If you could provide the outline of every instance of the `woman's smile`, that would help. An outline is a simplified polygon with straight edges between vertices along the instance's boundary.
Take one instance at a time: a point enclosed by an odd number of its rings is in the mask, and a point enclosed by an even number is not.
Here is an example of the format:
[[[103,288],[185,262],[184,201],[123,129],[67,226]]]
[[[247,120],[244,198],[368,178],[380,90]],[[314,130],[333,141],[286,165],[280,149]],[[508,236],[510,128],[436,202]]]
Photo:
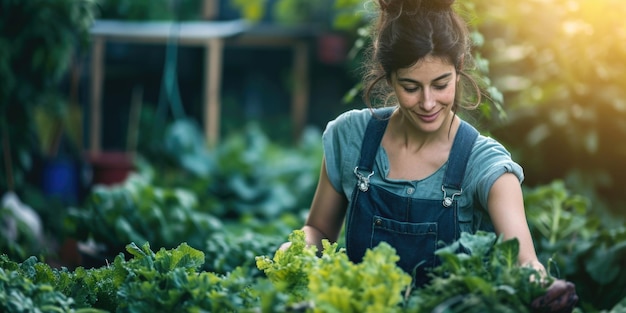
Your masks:
[[[438,111],[434,113],[430,114],[425,114],[415,113],[421,121],[425,122],[426,123],[430,123],[436,121],[438,117],[443,109],[443,108]]]

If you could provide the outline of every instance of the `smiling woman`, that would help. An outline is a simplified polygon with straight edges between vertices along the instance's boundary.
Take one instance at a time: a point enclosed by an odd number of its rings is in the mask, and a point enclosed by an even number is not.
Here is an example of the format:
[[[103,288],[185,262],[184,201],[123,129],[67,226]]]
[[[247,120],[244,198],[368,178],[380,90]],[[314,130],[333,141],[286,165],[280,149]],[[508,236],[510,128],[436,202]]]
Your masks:
[[[372,43],[364,66],[369,70],[364,78],[364,99],[369,108],[348,111],[329,122],[323,135],[324,155],[320,177],[308,218],[303,228],[307,243],[322,249],[322,240],[337,241],[345,220],[346,252],[351,261],[360,263],[368,250],[384,243],[391,245],[399,255],[398,266],[413,276],[414,287],[422,287],[430,282],[429,272],[441,262],[435,252],[438,246],[451,244],[463,234],[491,230],[506,239],[516,238],[519,242],[518,265],[531,267],[546,276],[544,266],[538,261],[526,219],[521,184],[524,177],[523,171],[502,144],[481,134],[456,114],[458,108],[474,108],[481,102],[481,93],[468,70],[471,60],[469,32],[465,23],[453,8],[454,0],[379,0],[376,7],[378,11],[371,27]],[[546,295],[534,302],[535,309],[558,312],[570,312],[578,299],[572,283],[557,280],[548,290]],[[468,83],[478,92],[465,98],[462,88]],[[372,103],[384,103],[386,107],[378,108]],[[281,250],[289,249],[289,242],[281,246]]]

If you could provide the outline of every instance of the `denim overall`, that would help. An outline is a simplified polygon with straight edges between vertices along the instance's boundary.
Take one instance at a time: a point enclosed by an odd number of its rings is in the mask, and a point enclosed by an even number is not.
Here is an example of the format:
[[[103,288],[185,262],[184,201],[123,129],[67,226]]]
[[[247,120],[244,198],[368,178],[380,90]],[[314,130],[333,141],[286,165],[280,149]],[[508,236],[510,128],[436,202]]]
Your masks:
[[[478,132],[466,122],[462,122],[452,145],[444,178],[441,186],[432,186],[442,190],[442,199],[435,200],[410,198],[394,194],[378,186],[370,184],[369,179],[374,173],[373,168],[374,160],[387,124],[387,118],[393,110],[383,108],[378,115],[384,115],[382,119],[371,117],[364,136],[359,164],[354,172],[357,177],[357,183],[352,194],[352,202],[348,212],[346,224],[346,244],[347,254],[352,262],[361,262],[367,248],[373,248],[383,241],[393,246],[400,257],[397,265],[408,273],[413,275],[415,287],[420,287],[429,281],[425,270],[441,263],[434,253],[442,243],[449,244],[458,239],[460,234],[457,203],[454,198],[462,195],[461,185],[470,153]]]

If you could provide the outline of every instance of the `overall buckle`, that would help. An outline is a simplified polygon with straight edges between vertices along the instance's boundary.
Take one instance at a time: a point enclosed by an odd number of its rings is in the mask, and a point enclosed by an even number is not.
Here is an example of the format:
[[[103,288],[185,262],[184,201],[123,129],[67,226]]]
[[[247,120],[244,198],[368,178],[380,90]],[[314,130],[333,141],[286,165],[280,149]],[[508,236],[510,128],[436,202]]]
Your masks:
[[[374,170],[366,176],[362,175],[358,170],[358,165],[354,170],[354,174],[355,174],[358,180],[358,185],[359,189],[363,192],[365,192],[369,189],[369,185],[370,177],[374,174]]]
[[[454,192],[451,196],[447,196],[446,188],[445,188],[443,184],[441,188],[443,192],[443,201],[442,203],[445,208],[450,207],[452,204],[455,196],[460,196],[462,193],[462,188],[458,191]]]

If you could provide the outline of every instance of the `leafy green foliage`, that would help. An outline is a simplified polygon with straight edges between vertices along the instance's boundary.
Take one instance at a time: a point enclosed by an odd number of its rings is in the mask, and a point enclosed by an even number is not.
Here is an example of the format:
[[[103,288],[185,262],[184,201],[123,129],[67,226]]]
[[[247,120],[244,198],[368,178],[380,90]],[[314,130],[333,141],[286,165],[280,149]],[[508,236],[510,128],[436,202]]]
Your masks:
[[[215,215],[235,220],[243,216],[251,216],[264,221],[270,221],[285,213],[296,212],[308,207],[317,182],[321,160],[321,138],[319,131],[309,130],[304,134],[299,145],[290,148],[272,143],[258,126],[250,124],[241,132],[230,135],[214,152],[215,170],[205,177],[217,183],[210,184],[201,199],[209,198],[218,207],[212,209]]]
[[[69,221],[73,222],[78,238],[83,239],[92,238],[115,249],[122,247],[129,242],[135,242],[142,243],[149,242],[160,247],[172,248],[179,244],[181,238],[185,238],[189,244],[195,247],[203,247],[206,239],[209,235],[221,229],[222,223],[210,214],[204,213],[197,209],[198,203],[194,194],[184,189],[168,188],[160,188],[152,185],[149,177],[138,175],[134,175],[126,180],[123,184],[114,186],[96,186],[85,203],[84,208],[73,208],[70,212]]]
[[[10,189],[18,191],[27,183],[27,174],[33,167],[34,160],[31,152],[40,150],[34,120],[35,108],[45,108],[48,114],[54,116],[63,116],[66,110],[66,103],[58,88],[71,63],[73,57],[87,47],[89,42],[89,29],[94,19],[96,0],[37,0],[27,1],[1,0],[0,6],[0,59],[0,132],[8,144],[0,146],[4,161],[9,155],[12,161],[11,170],[0,171],[0,189],[6,190]]]
[[[15,312],[27,305],[44,312],[179,312],[295,312],[529,312],[528,307],[531,300],[544,293],[549,280],[542,284],[537,280],[538,274],[534,269],[517,266],[518,241],[514,240],[503,241],[492,233],[463,234],[459,241],[436,252],[444,262],[432,271],[432,282],[422,288],[409,290],[411,278],[394,264],[399,259],[392,247],[384,243],[368,251],[362,262],[355,264],[349,261],[344,250],[325,240],[322,256],[317,256],[315,247],[305,245],[303,231],[294,231],[290,236],[293,245],[284,251],[277,251],[273,258],[256,256],[257,265],[268,277],[251,276],[245,268],[239,267],[224,275],[200,270],[205,260],[204,253],[184,243],[173,249],[153,252],[147,243],[140,247],[132,243],[126,247],[131,259],[126,261],[123,254],[119,254],[112,263],[101,268],[84,269],[79,267],[74,271],[53,269],[33,257],[20,264],[11,261],[5,256],[0,256],[0,287],[10,292],[0,293],[0,304]],[[610,312],[619,312],[624,303],[617,303]]]
[[[38,263],[36,258],[32,257],[21,264],[10,261],[6,255],[0,255],[0,310],[7,313],[16,312],[45,312],[100,313],[104,312],[78,302],[72,297],[67,295],[61,289],[69,285],[71,274],[66,271],[55,272],[48,266],[42,263]],[[76,285],[74,289],[78,296],[82,295],[86,297],[91,295],[88,289],[83,289]]]
[[[35,284],[48,284],[73,301],[73,307],[83,309],[93,308],[112,312],[122,305],[126,311],[158,311],[160,307],[169,306],[174,310],[198,310],[252,312],[276,312],[343,309],[354,310],[364,307],[385,307],[387,311],[412,312],[431,312],[426,309],[460,311],[470,306],[479,310],[517,308],[522,312],[539,287],[529,283],[530,270],[516,267],[517,242],[500,242],[490,235],[477,234],[439,252],[444,262],[434,273],[433,285],[409,291],[393,273],[394,253],[381,246],[382,253],[374,252],[371,260],[358,264],[349,263],[343,250],[327,243],[320,258],[304,244],[303,234],[296,232],[291,235],[292,247],[269,258],[290,231],[302,225],[307,210],[296,211],[285,206],[268,216],[258,213],[250,202],[250,209],[224,215],[213,226],[196,228],[200,216],[216,221],[199,200],[201,194],[195,188],[185,189],[184,181],[180,181],[176,188],[160,186],[171,184],[161,179],[155,184],[154,172],[145,169],[125,183],[114,187],[97,187],[86,208],[75,208],[77,229],[101,234],[100,241],[124,244],[116,236],[141,239],[142,246],[131,246],[126,255],[108,256],[113,261],[100,268],[67,270],[55,270],[31,257],[19,266],[2,263],[2,268],[19,272]],[[587,199],[570,193],[562,182],[524,191],[529,221],[539,255],[554,276],[575,282],[585,313],[618,306],[624,297],[624,274],[620,266],[624,261],[626,234],[620,221],[600,218],[602,212],[590,208]],[[243,169],[247,175],[263,180],[265,173],[254,166],[285,171],[266,180],[269,184],[280,182],[295,190],[294,177],[309,177],[302,181],[316,181],[312,169],[318,166],[319,139],[311,140],[310,146],[284,150],[265,141],[252,130],[246,141],[240,138],[219,153],[216,159],[230,166],[222,168],[223,176]],[[147,240],[162,240],[154,245],[163,247],[163,238],[172,238],[170,245],[189,237],[195,249],[202,249],[202,254],[196,253],[190,244],[179,248],[192,259],[185,261],[175,255],[179,250],[151,252]],[[117,228],[115,222],[122,217],[131,228]],[[296,155],[292,161],[280,162],[288,152]],[[297,163],[310,159],[316,161],[297,169]],[[293,170],[279,168],[293,162]],[[391,292],[384,297],[376,297],[384,291]],[[120,300],[119,290],[124,290],[124,300]],[[267,156],[258,159],[254,152]],[[148,303],[144,309],[137,303]],[[134,256],[127,262],[124,256]],[[363,281],[372,282],[364,287]]]
[[[156,253],[152,252],[148,244],[145,244],[140,248],[132,244],[126,248],[135,258],[130,262],[120,264],[129,272],[124,284],[119,291],[120,305],[118,310],[122,312],[145,312],[163,310],[170,312],[190,310],[200,298],[201,299],[210,288],[211,283],[219,279],[208,273],[204,275],[197,275],[196,271],[204,262],[204,254],[184,244],[172,251],[167,251],[163,249]]]
[[[224,274],[231,272],[238,267],[242,267],[250,270],[256,269],[255,262],[255,257],[259,255],[267,255],[273,252],[282,242],[285,236],[279,235],[266,235],[247,230],[239,231],[226,230],[212,234],[207,240],[203,250],[206,256],[206,261],[204,269],[208,271]]]
[[[128,253],[134,257],[127,262],[122,254],[118,255],[112,264],[100,268],[86,270],[78,267],[73,273],[65,269],[57,270],[32,258],[20,264],[10,261],[4,256],[0,257],[0,304],[8,312],[84,312],[199,312],[203,311],[220,312],[240,312],[258,306],[258,296],[251,287],[254,283],[243,269],[238,268],[225,275],[199,271],[204,262],[204,254],[184,243],[171,250],[160,249],[155,254],[147,243],[140,247],[132,243],[127,246]]]
[[[562,244],[571,244],[572,234],[577,233],[584,238],[589,238],[600,225],[600,221],[592,216],[588,218],[588,210],[589,204],[586,198],[576,195],[570,195],[562,181],[555,181],[550,184],[546,185],[530,190],[525,190],[525,202],[528,208],[528,218],[533,221],[532,226],[533,233],[537,233],[537,240],[548,240],[547,244],[553,245],[558,242]]]
[[[273,283],[277,284],[279,289],[291,291],[291,301],[301,301],[307,299],[308,293],[309,274],[316,265],[317,259],[316,255],[317,249],[315,246],[307,246],[305,239],[304,231],[296,230],[289,235],[289,240],[292,244],[285,250],[277,250],[273,258],[266,256],[256,256],[256,265]]]
[[[0,89],[0,102],[3,106],[30,103],[37,98],[45,96],[39,92],[47,94],[53,91],[69,66],[70,57],[78,44],[85,48],[88,43],[88,32],[94,17],[94,11],[95,1],[89,0],[61,0],[49,1],[35,0],[26,2],[7,0],[2,0],[3,9],[0,25],[0,40],[5,42],[3,52],[0,59],[0,76],[5,83]]]
[[[289,303],[303,305],[314,312],[400,312],[402,299],[402,292],[409,286],[411,279],[409,275],[396,266],[395,262],[399,259],[394,249],[387,244],[382,244],[367,252],[362,262],[357,264],[351,262],[343,249],[339,249],[337,243],[331,244],[327,241],[323,241],[323,249],[321,257],[317,257],[317,248],[313,246],[307,246],[303,230],[296,230],[290,234],[289,239],[291,245],[285,250],[277,250],[273,258],[262,256],[257,256],[257,267],[265,273],[276,289],[289,294]]]
[[[540,273],[529,267],[522,267],[517,264],[517,258],[519,251],[519,242],[515,239],[503,241],[493,233],[479,232],[474,235],[467,233],[462,233],[460,240],[449,246],[439,249],[436,253],[443,261],[442,265],[434,269],[432,274],[433,280],[425,287],[416,291],[410,301],[410,312],[530,312],[530,304],[532,300],[545,293],[546,287],[539,282]],[[463,248],[464,252],[459,252],[459,248]]]
[[[257,265],[275,285],[278,290],[289,290],[289,303],[307,303],[312,312],[509,312],[529,312],[532,300],[545,293],[550,277],[541,283],[539,279],[540,275],[536,270],[529,267],[520,267],[517,263],[519,244],[516,239],[504,241],[493,233],[481,232],[475,234],[463,233],[459,241],[438,250],[437,255],[442,258],[442,264],[431,271],[432,282],[422,288],[410,290],[411,277],[396,266],[397,256],[394,249],[385,243],[367,251],[363,261],[357,264],[350,262],[344,250],[325,241],[322,257],[316,257],[316,247],[306,245],[303,231],[297,230],[290,235],[291,247],[277,251],[272,259],[266,256],[257,256]]]
[[[3,312],[24,312],[40,310],[41,312],[70,311],[72,302],[68,298],[48,285],[36,285],[15,272],[7,272],[0,268],[0,307]]]
[[[197,197],[199,205],[198,210],[208,213],[220,218],[231,220],[254,217],[262,221],[271,221],[286,213],[299,212],[308,206],[316,185],[320,167],[322,153],[321,136],[319,130],[310,128],[305,131],[297,145],[287,146],[271,142],[267,136],[258,125],[252,123],[222,139],[219,146],[209,150],[198,126],[190,120],[180,120],[165,128],[164,139],[154,139],[160,142],[152,146],[147,144],[139,151],[146,159],[141,166],[141,173],[152,177],[157,167],[159,171],[159,179],[153,183],[164,188],[176,188],[183,185]]]
[[[608,309],[626,297],[626,275],[621,266],[626,260],[626,228],[623,223],[623,219],[617,217],[601,219],[601,211],[594,209],[586,199],[578,195],[572,195],[567,189],[562,181],[555,181],[550,184],[525,190],[525,198],[529,223],[539,257],[549,266],[553,275],[573,281],[576,285],[583,306]]]
[[[412,278],[395,264],[399,259],[395,250],[390,245],[383,243],[372,249],[367,251],[361,263],[356,264],[351,262],[343,249],[338,250],[336,243],[331,245],[328,241],[324,241],[323,255],[316,271],[310,274],[308,287],[315,305],[313,312],[401,312],[402,294],[410,284]]]
[[[150,243],[158,247],[173,248],[183,239],[194,247],[202,249],[206,252],[205,270],[226,273],[231,271],[237,266],[250,266],[255,255],[264,254],[274,249],[291,230],[302,224],[304,217],[295,215],[300,213],[308,206],[307,199],[312,197],[320,167],[321,145],[319,133],[310,131],[305,134],[299,146],[288,149],[270,142],[258,128],[250,127],[245,132],[225,139],[223,145],[211,151],[187,148],[205,143],[184,140],[179,131],[172,131],[167,147],[179,152],[177,170],[159,175],[159,180],[155,179],[155,168],[162,163],[151,164],[146,161],[139,162],[139,171],[122,184],[115,186],[96,186],[92,191],[81,208],[70,208],[67,224],[73,227],[66,232],[81,240],[90,238],[109,247],[114,256],[126,242]],[[211,163],[207,171],[196,171],[198,163]],[[224,229],[224,223],[235,222],[231,229]],[[254,234],[242,232],[243,228],[251,230]]]

